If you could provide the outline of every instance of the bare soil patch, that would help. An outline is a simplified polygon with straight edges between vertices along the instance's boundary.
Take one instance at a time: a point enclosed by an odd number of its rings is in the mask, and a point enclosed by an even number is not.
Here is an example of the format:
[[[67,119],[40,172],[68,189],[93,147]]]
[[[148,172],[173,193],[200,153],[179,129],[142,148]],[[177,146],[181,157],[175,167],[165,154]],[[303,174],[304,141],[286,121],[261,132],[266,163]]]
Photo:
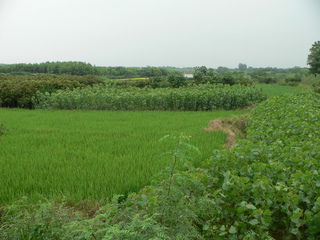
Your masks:
[[[206,131],[220,131],[224,132],[227,136],[225,146],[231,149],[234,145],[237,139],[243,139],[246,137],[247,119],[249,115],[250,114],[246,114],[238,117],[231,118],[227,119],[217,119],[210,121],[208,128],[205,128]]]

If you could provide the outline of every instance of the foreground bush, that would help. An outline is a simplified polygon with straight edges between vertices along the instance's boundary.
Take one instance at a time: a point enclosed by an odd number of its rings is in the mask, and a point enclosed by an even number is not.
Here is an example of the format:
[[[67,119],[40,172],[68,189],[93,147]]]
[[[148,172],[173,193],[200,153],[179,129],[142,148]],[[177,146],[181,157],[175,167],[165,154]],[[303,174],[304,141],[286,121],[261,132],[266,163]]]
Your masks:
[[[123,88],[98,86],[88,87],[83,89],[65,90],[50,94],[38,92],[37,96],[33,100],[35,108],[73,109],[98,110],[187,110],[191,111],[224,109],[227,110],[247,107],[253,104],[266,99],[266,97],[262,92],[262,90],[254,86],[245,86],[237,85],[233,86],[225,85],[209,85],[204,85],[189,87],[157,89],[147,88],[142,89],[136,88]]]
[[[115,196],[113,202],[103,207],[90,218],[73,213],[66,215],[70,208],[65,204],[56,206],[51,204],[30,207],[21,204],[5,207],[2,212],[0,235],[1,239],[42,239],[46,238],[65,239],[248,239],[320,239],[320,177],[319,173],[320,161],[320,95],[313,93],[301,93],[299,94],[277,97],[264,102],[257,107],[249,118],[250,125],[247,130],[247,139],[240,141],[231,151],[225,150],[215,151],[211,159],[204,161],[201,166],[196,168],[189,162],[188,151],[198,152],[196,148],[188,144],[187,137],[172,138],[175,148],[171,153],[172,157],[172,165],[154,178],[152,186],[145,187],[138,193],[129,195],[126,199],[120,196]],[[61,211],[62,206],[66,211]]]
[[[30,108],[34,107],[32,105],[31,98],[35,95],[37,91],[43,92],[47,92],[52,93],[59,89],[72,89],[78,87],[82,87],[95,84],[101,84],[104,82],[101,78],[91,75],[80,76],[60,75],[9,75],[5,76],[0,76],[0,107],[11,107]]]

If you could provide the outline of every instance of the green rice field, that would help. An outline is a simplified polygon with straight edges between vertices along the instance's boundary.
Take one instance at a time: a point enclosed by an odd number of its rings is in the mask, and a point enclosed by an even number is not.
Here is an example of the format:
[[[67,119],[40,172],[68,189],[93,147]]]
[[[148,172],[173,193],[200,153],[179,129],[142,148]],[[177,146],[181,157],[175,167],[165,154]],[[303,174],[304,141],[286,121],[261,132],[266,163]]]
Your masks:
[[[232,117],[246,113],[246,111],[185,112],[137,111],[66,111],[9,109],[0,109],[0,122],[6,129],[6,134],[0,137],[0,177],[0,204],[9,204],[26,196],[30,202],[46,199],[62,198],[71,199],[75,201],[83,200],[106,201],[114,194],[125,194],[137,190],[150,183],[153,176],[170,164],[173,157],[161,154],[170,151],[174,148],[174,141],[159,141],[159,139],[168,134],[178,135],[183,134],[192,136],[190,143],[198,147],[202,155],[195,158],[195,163],[211,156],[213,150],[222,147],[225,141],[225,135],[221,132],[208,132],[204,130],[212,119]]]
[[[256,84],[257,86],[258,87],[262,89],[262,93],[263,91],[268,97],[272,97],[290,93],[303,92],[310,91],[310,87],[301,84],[297,86],[291,86],[276,84]]]

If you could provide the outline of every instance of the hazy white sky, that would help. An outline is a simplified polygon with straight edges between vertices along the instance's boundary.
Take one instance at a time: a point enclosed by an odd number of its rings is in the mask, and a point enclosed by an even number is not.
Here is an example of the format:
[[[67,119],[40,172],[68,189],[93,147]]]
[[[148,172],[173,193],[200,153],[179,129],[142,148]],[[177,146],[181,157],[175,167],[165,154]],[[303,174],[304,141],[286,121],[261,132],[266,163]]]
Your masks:
[[[233,68],[237,67],[239,62],[256,67],[279,67],[284,68],[298,66],[305,67],[311,45],[316,41],[320,40],[320,0],[0,0],[0,63],[31,63],[51,61],[83,61],[99,66],[174,66],[178,67],[197,66],[217,67],[222,66]]]

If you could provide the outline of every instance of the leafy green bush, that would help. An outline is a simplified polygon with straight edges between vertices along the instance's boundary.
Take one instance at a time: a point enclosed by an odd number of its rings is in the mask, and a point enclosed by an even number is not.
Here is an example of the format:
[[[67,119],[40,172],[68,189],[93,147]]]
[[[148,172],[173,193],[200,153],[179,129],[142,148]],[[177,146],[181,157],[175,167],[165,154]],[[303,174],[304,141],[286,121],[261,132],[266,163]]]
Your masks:
[[[161,76],[157,76],[149,78],[151,83],[151,87],[154,88],[162,88],[169,87],[169,84],[167,80],[167,77]]]
[[[244,73],[246,72],[238,71],[222,71],[219,73],[213,69],[211,68],[207,69],[204,65],[200,67],[196,67],[195,69],[194,76],[194,82],[197,84],[208,84],[206,83],[215,84],[230,84],[228,85],[240,84],[247,85],[252,84],[252,80]]]
[[[70,209],[64,206],[57,204],[53,204],[45,202],[32,205],[28,204],[27,199],[23,199],[1,211],[0,219],[0,239],[6,240],[17,239],[61,239],[65,234],[63,227],[65,223],[75,218],[74,212]]]
[[[216,178],[220,191],[223,197],[216,195],[215,202],[222,202],[216,208],[226,210],[216,216],[216,220],[225,218],[224,226],[234,227],[239,234],[251,229],[258,233],[269,232],[275,239],[315,239],[320,233],[314,226],[319,225],[319,184],[320,176],[318,172],[320,152],[320,111],[319,107],[320,101],[320,96],[316,94],[300,94],[278,97],[260,104],[250,117],[250,126],[247,132],[247,139],[239,142],[237,147],[230,152],[218,153],[213,157],[213,161],[208,166],[211,176]]]
[[[168,83],[169,83],[170,87],[177,88],[184,86],[188,85],[187,84],[187,78],[182,75],[184,74],[180,73],[173,73],[175,74],[170,74],[167,79]]]
[[[312,84],[313,90],[315,92],[320,94],[320,78],[319,80],[315,82]]]
[[[0,107],[11,107],[32,108],[33,106],[31,100],[32,96],[36,94],[37,91],[43,92],[47,92],[52,93],[59,89],[72,89],[76,87],[82,87],[95,84],[104,84],[103,80],[98,77],[90,75],[80,76],[58,75],[10,75],[6,76],[0,76]]]
[[[251,78],[255,81],[259,83],[272,84],[277,82],[276,78],[271,73],[264,71],[255,71],[251,73],[250,74]]]
[[[110,80],[106,83],[109,85],[115,87],[140,87],[138,88],[150,87],[152,84],[150,80],[151,79],[146,78],[145,79],[131,80],[124,80],[120,79],[116,80]]]
[[[309,86],[314,92],[319,93],[320,93],[320,74],[314,75],[308,74],[310,75],[306,75],[302,76],[302,84]]]

